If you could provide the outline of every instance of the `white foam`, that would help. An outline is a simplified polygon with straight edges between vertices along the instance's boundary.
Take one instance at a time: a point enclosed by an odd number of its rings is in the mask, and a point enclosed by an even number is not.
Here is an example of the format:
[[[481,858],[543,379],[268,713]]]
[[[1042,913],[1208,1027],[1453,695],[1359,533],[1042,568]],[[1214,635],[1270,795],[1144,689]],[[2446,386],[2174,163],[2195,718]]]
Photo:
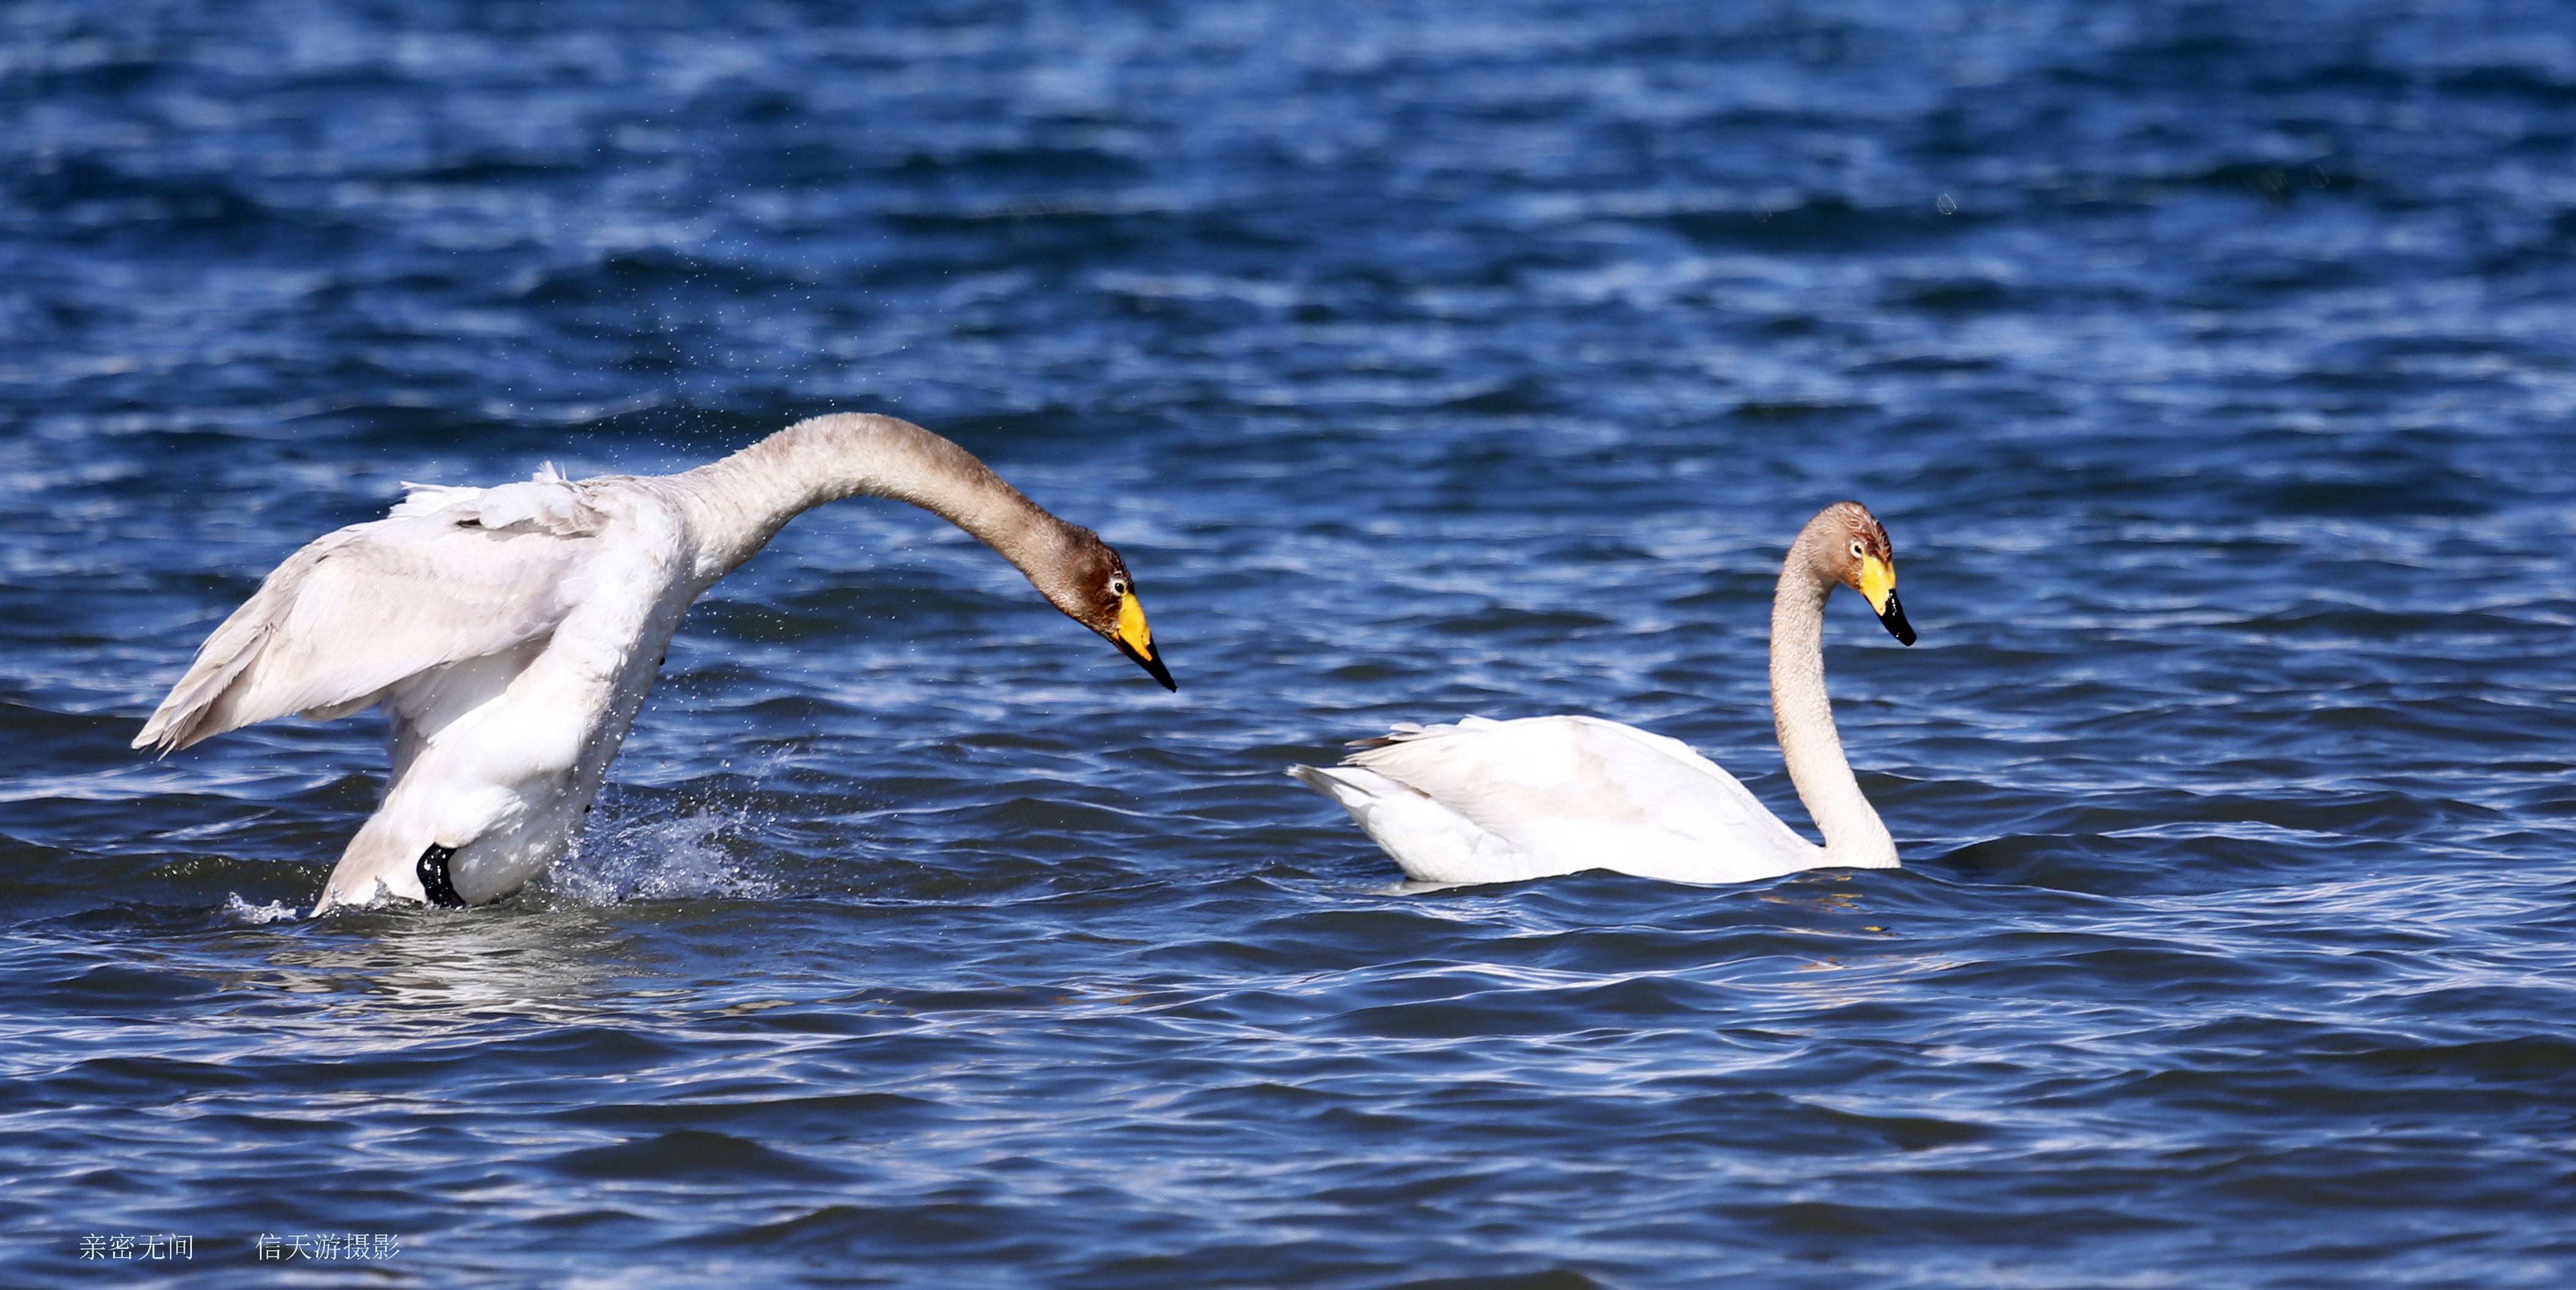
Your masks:
[[[263,925],[274,922],[298,920],[301,916],[298,908],[274,901],[262,906],[252,906],[236,893],[229,892],[219,914],[224,921],[240,925]]]
[[[705,809],[685,816],[648,815],[596,820],[574,853],[558,862],[541,884],[551,894],[581,905],[607,905],[634,899],[679,899],[702,897],[764,898],[776,892],[772,880],[737,863],[721,840],[729,832],[751,825],[748,809]]]

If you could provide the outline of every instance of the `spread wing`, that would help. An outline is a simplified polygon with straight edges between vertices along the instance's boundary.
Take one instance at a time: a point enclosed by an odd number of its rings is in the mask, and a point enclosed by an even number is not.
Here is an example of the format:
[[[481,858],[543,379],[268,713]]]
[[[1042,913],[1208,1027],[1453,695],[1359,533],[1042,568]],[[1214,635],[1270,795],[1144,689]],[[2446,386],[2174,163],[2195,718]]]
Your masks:
[[[597,549],[607,520],[591,484],[567,482],[549,468],[531,481],[486,489],[419,486],[383,520],[350,526],[319,538],[280,564],[251,598],[214,631],[133,744],[173,751],[234,728],[293,713],[327,719],[376,703],[390,686],[431,669],[507,651],[550,634],[585,591],[582,569]]]
[[[1516,876],[1567,873],[1594,868],[1698,882],[1739,881],[1789,872],[1813,863],[1815,847],[1787,828],[1730,774],[1678,741],[1612,722],[1578,716],[1497,722],[1471,718],[1453,726],[1403,729],[1348,761],[1411,790],[1514,853]]]

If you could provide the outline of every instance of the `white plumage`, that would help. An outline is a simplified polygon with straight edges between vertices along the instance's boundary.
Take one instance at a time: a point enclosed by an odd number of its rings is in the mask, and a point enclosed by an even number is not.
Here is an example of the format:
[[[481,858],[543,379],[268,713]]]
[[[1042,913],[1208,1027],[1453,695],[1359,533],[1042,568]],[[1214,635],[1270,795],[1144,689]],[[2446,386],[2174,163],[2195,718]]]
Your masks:
[[[1556,716],[1507,721],[1468,717],[1451,726],[1400,725],[1335,767],[1296,766],[1288,772],[1339,802],[1412,880],[1446,884],[1507,882],[1599,869],[1696,884],[1745,882],[1818,867],[1896,867],[1893,840],[1858,786],[1843,753],[1824,688],[1821,648],[1822,608],[1836,584],[1860,589],[1892,633],[1909,646],[1915,638],[1894,593],[1893,557],[1883,527],[1858,503],[1844,501],[1818,514],[1793,543],[1775,593],[1771,650],[1773,707],[1791,777],[1827,842],[1821,848],[1796,834],[1725,770],[1677,740],[1594,717]]]
[[[550,466],[529,481],[482,488],[414,484],[386,518],[326,534],[285,560],[214,633],[134,742],[171,751],[244,725],[295,713],[323,721],[377,705],[388,715],[391,774],[384,802],[350,842],[314,910],[391,898],[477,904],[507,896],[568,849],[687,609],[705,589],[756,551],[799,511],[857,493],[909,500],[949,518],[1017,564],[1057,607],[1111,641],[1169,686],[1122,560],[1093,534],[1045,513],[953,443],[891,417],[841,416],[808,420],[728,459],[676,476],[566,480]]]
[[[1512,881],[1600,869],[1683,882],[1746,882],[1814,866],[1823,850],[1795,835],[1730,774],[1680,741],[1595,717],[1555,716],[1506,721],[1469,717],[1452,726],[1399,726],[1387,741],[1331,768],[1295,767],[1291,773],[1339,801],[1413,880],[1451,884]]]

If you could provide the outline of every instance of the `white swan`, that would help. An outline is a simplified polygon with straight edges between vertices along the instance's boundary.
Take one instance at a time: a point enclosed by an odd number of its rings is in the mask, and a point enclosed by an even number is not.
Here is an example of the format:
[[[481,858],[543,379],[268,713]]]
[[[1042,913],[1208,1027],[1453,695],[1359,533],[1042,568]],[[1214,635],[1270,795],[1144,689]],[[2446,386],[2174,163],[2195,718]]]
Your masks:
[[[679,475],[566,480],[549,468],[528,482],[481,488],[414,485],[388,517],[326,534],[290,557],[212,634],[133,744],[171,751],[244,725],[293,713],[322,721],[381,704],[389,720],[390,783],[382,804],[347,846],[313,911],[398,899],[456,905],[488,903],[513,893],[569,848],[688,608],[703,591],[763,547],[793,516],[821,503],[863,494],[903,500],[942,515],[1013,562],[1058,609],[1103,636],[1171,689],[1124,562],[1090,530],[1055,519],[954,443],[901,420],[868,414],[811,418],[727,458]]]
[[[1890,834],[1862,793],[1841,747],[1824,683],[1821,641],[1824,605],[1837,583],[1859,590],[1890,632],[1909,647],[1916,639],[1896,596],[1892,549],[1881,523],[1861,504],[1846,501],[1828,507],[1806,524],[1791,547],[1775,590],[1770,649],[1771,689],[1777,730],[1791,779],[1826,841],[1820,848],[1793,832],[1726,771],[1678,741],[1605,720],[1567,716],[1498,721],[1471,717],[1445,726],[1402,725],[1335,767],[1294,766],[1289,773],[1338,801],[1413,880],[1449,884],[1506,882],[1597,869],[1691,883],[1743,882],[1819,867],[1893,868],[1900,864]]]

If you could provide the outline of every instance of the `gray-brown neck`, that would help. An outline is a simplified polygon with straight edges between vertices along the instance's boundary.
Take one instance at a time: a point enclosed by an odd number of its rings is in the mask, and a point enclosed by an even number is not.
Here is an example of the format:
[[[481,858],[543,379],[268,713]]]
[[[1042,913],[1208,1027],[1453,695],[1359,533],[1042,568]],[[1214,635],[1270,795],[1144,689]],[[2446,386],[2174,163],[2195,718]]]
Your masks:
[[[1860,789],[1838,736],[1825,681],[1822,646],[1824,609],[1838,580],[1827,554],[1842,540],[1842,525],[1821,515],[1804,527],[1789,551],[1775,591],[1770,648],[1770,681],[1776,728],[1788,771],[1801,799],[1825,839],[1825,851],[1833,864],[1854,867],[1896,867],[1899,863],[1891,835]]]
[[[1036,506],[970,453],[947,439],[900,419],[870,414],[835,414],[802,421],[724,459],[671,478],[688,500],[698,532],[700,580],[709,584],[757,553],[791,518],[814,506],[854,496],[886,497],[911,503],[948,519],[1019,567],[1052,600],[1068,604],[1073,593],[1065,567],[1081,531]]]

